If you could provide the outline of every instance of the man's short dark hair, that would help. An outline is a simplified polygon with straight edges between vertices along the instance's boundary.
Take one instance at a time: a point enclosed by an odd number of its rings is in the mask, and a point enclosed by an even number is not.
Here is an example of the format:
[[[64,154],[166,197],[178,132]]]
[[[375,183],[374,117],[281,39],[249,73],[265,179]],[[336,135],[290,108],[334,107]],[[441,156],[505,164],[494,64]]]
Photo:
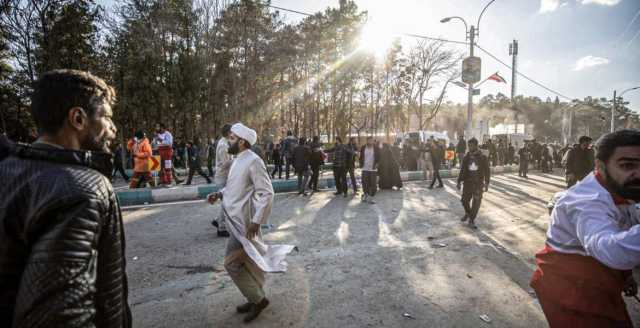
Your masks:
[[[93,116],[100,105],[105,101],[111,105],[115,102],[115,91],[101,79],[87,72],[82,71],[66,70],[55,70],[44,73],[34,85],[34,90],[31,100],[31,112],[40,133],[53,134],[57,133],[62,127],[70,109],[76,107],[82,107],[88,116]]]
[[[478,145],[478,140],[476,138],[472,138],[468,140],[467,143],[469,144],[473,144]]]
[[[585,142],[592,142],[593,139],[591,137],[587,136],[581,136],[579,139],[579,144],[581,144]]]
[[[161,129],[166,129],[166,125],[164,123],[158,122],[159,123],[155,123],[160,126]]]
[[[640,146],[640,130],[634,129],[624,129],[615,132],[603,135],[596,143],[596,158],[606,163],[611,157],[617,147],[632,146]]]
[[[226,138],[231,131],[232,125],[230,124],[225,124],[222,128],[222,135]]]

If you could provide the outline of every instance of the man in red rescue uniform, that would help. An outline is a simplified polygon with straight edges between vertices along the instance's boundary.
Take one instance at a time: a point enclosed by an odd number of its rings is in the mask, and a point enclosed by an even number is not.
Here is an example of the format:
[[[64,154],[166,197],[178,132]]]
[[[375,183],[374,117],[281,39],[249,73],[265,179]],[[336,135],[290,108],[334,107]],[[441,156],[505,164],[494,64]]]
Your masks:
[[[172,161],[173,151],[172,147],[173,143],[173,138],[172,134],[168,131],[163,123],[157,123],[155,127],[156,129],[156,135],[154,141],[158,146],[158,152],[161,158],[161,162],[160,183],[164,185],[170,185],[172,177]]]
[[[637,285],[632,276],[631,270],[640,264],[640,211],[637,204],[640,200],[640,130],[621,130],[601,137],[597,144],[595,170],[576,185],[556,196],[556,203],[551,215],[545,248],[536,255],[537,269],[532,276],[531,285],[535,290],[550,327],[629,327],[633,326],[622,295],[633,296],[637,295]]]

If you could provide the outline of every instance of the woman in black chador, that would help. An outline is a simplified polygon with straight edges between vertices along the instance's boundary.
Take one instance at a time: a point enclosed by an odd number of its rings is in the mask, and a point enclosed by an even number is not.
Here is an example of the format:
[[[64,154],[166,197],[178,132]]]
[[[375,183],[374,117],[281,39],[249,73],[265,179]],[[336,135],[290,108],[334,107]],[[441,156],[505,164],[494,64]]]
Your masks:
[[[391,149],[390,145],[384,142],[378,166],[379,181],[379,185],[380,189],[390,189],[394,187],[401,188],[403,187],[400,174],[400,168],[397,160],[394,156]]]

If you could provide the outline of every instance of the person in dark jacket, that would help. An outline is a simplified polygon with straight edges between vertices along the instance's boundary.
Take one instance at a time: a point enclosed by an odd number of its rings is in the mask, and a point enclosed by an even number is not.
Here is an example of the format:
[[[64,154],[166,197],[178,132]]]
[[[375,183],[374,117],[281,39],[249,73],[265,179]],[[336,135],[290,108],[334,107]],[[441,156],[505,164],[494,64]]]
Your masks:
[[[114,140],[117,131],[111,118],[115,91],[102,80],[88,73],[74,70],[56,70],[42,74],[35,84],[31,100],[31,113],[41,135],[32,145],[16,144],[0,136],[0,196],[0,308],[0,327],[130,327],[131,323],[125,262],[124,226],[117,197],[109,180],[112,170],[112,156],[108,145]]]
[[[310,177],[310,172],[309,168],[311,156],[311,149],[306,144],[306,138],[300,138],[297,146],[293,151],[293,155],[292,159],[295,172],[298,178],[298,187],[299,195],[307,196],[306,188]]]
[[[431,183],[428,188],[432,190],[434,186],[437,179],[438,182],[438,188],[443,188],[443,183],[439,172],[444,155],[444,148],[439,145],[438,141],[434,140],[430,140],[429,143],[431,158],[433,169],[433,178]]]
[[[274,144],[274,147],[272,153],[272,157],[274,168],[271,174],[272,179],[276,178],[275,177],[276,171],[278,174],[278,178],[282,180],[282,157],[281,148],[280,144]]]
[[[348,192],[347,188],[346,175],[346,162],[349,156],[353,156],[351,148],[346,145],[342,143],[342,139],[340,137],[336,137],[336,142],[334,147],[326,151],[326,153],[333,153],[333,170],[336,187],[335,195],[338,196],[342,194],[346,197]]]
[[[202,170],[201,165],[200,154],[200,150],[197,144],[190,141],[186,144],[189,161],[189,166],[188,177],[186,185],[190,185],[194,174],[197,173],[201,176],[207,180],[207,184],[212,184],[211,180]]]
[[[377,191],[377,172],[380,159],[380,147],[374,142],[373,137],[367,137],[366,142],[367,142],[360,150],[359,163],[362,170],[362,174],[361,178],[362,182],[362,186],[364,193],[362,197],[362,202],[367,202],[371,204],[375,203],[373,199]]]
[[[461,201],[465,210],[465,214],[461,220],[463,222],[469,220],[469,226],[473,229],[477,229],[475,222],[481,203],[483,192],[488,190],[490,179],[490,172],[489,161],[478,148],[478,142],[474,137],[468,141],[469,152],[464,157],[457,184],[457,189],[461,189],[461,184],[464,184]]]
[[[309,188],[315,192],[319,191],[318,186],[318,182],[321,168],[324,163],[326,156],[322,150],[320,140],[318,136],[314,136],[312,142],[310,146],[311,150],[311,159],[310,164],[312,173],[310,182],[309,183]]]
[[[594,169],[595,161],[594,151],[590,147],[592,140],[593,139],[587,136],[583,136],[579,138],[579,146],[575,147],[569,151],[567,155],[566,168],[565,174],[566,178],[567,188],[571,187],[588,175]]]
[[[282,142],[281,147],[281,151],[283,155],[285,162],[285,177],[288,181],[290,174],[290,169],[293,165],[293,151],[297,145],[298,141],[296,137],[294,137],[292,131],[288,131],[287,136]]]
[[[384,143],[382,148],[378,165],[379,185],[380,189],[391,189],[395,187],[399,189],[403,187],[400,172],[400,166],[398,157],[394,153],[393,148],[388,143]],[[397,151],[399,152],[399,147],[396,146]]]
[[[347,159],[346,172],[349,176],[352,186],[354,193],[354,195],[358,193],[357,181],[356,180],[355,171],[356,155],[359,151],[355,137],[351,137],[347,146],[352,151],[351,155]]]
[[[525,142],[522,148],[518,150],[519,160],[519,176],[521,177],[528,178],[527,174],[528,174],[529,161],[530,161],[532,155],[531,154],[531,144],[527,142]]]
[[[111,176],[112,183],[116,176],[116,173],[119,173],[126,182],[129,182],[129,176],[127,175],[123,165],[123,158],[124,158],[123,154],[125,151],[121,144],[117,142],[114,152],[114,159],[113,161],[114,165],[114,169]]]
[[[208,143],[206,151],[207,153],[207,167],[208,173],[210,178],[214,177],[214,173],[213,166],[215,162],[215,156],[217,145],[217,140],[219,140],[219,137],[215,137],[217,138],[213,139]]]

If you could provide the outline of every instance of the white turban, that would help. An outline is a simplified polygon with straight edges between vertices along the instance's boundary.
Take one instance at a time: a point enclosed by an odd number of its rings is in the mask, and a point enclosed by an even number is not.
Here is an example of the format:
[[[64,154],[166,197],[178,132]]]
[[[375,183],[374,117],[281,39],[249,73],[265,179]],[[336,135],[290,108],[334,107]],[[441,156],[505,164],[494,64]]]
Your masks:
[[[257,133],[253,130],[247,127],[241,123],[235,123],[231,128],[231,132],[238,136],[239,137],[247,141],[252,145],[256,144],[257,138]]]

